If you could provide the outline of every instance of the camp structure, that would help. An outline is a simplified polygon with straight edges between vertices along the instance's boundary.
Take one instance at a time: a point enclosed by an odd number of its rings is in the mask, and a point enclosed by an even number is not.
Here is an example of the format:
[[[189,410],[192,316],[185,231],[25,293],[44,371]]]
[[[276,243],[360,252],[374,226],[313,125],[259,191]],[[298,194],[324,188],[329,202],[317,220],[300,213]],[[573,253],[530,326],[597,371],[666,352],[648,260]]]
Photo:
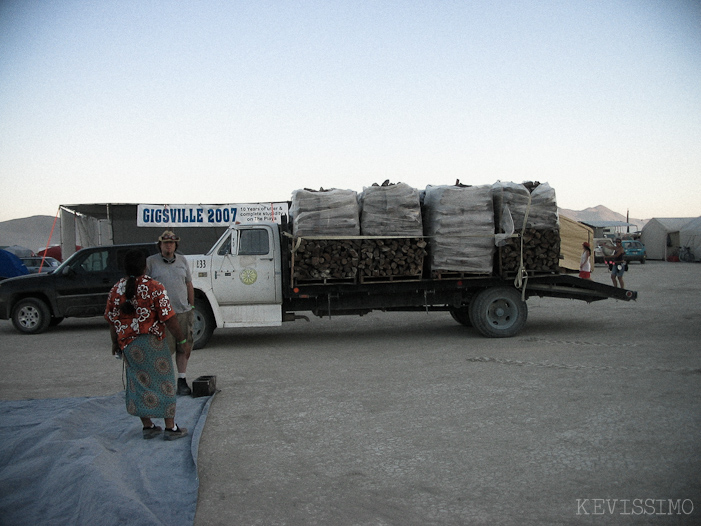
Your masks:
[[[631,226],[633,232],[638,230],[637,224],[623,221],[618,221],[606,220],[602,221],[594,220],[582,220],[581,223],[593,229],[594,233],[594,238],[599,238],[616,236],[620,236],[631,232]]]
[[[679,233],[680,243],[680,247],[688,247],[694,256],[694,261],[701,261],[701,216],[692,220],[680,229]]]
[[[4,249],[0,249],[0,280],[11,277],[14,277],[29,274],[28,270],[19,257],[13,253]]]
[[[694,218],[652,218],[643,228],[641,232],[640,240],[646,246],[647,259],[654,260],[667,260],[678,255],[681,244],[680,237],[680,230],[690,222]]]
[[[573,220],[563,215],[559,215],[560,227],[560,251],[561,257],[559,266],[566,271],[579,271],[582,252],[583,250],[582,244],[587,241],[593,249],[593,245],[594,233],[593,229],[579,222]],[[593,262],[593,252],[592,254],[592,264]]]
[[[60,240],[62,260],[77,251],[79,246],[85,247],[142,242],[155,242],[164,230],[173,230],[181,240],[179,250],[184,254],[205,254],[233,222],[249,223],[259,221],[270,221],[281,222],[288,217],[287,202],[270,203],[244,203],[205,205],[201,204],[189,204],[185,205],[118,203],[61,205]]]

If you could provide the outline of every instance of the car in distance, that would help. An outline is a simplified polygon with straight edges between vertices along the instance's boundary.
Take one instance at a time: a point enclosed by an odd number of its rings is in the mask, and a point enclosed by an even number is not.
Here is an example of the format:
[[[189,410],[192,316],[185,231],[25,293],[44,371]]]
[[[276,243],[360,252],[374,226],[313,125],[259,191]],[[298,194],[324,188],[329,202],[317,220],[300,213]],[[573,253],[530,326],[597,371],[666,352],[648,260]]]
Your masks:
[[[86,248],[75,253],[51,273],[31,274],[7,279],[0,282],[0,319],[11,319],[16,331],[27,334],[36,334],[45,331],[49,326],[59,324],[65,317],[84,317],[103,316],[109,292],[115,283],[124,276],[124,257],[129,250],[135,249],[142,250],[148,256],[158,252],[156,243],[135,244],[103,246]]]
[[[30,273],[40,273],[38,272],[46,273],[51,272],[57,268],[61,264],[58,260],[52,257],[31,256],[33,257],[22,257],[20,258],[24,265],[26,266]]]
[[[644,244],[639,241],[635,240],[627,240],[625,239],[621,241],[625,252],[624,257],[625,261],[629,262],[634,261],[638,261],[643,265],[646,261],[646,249]]]

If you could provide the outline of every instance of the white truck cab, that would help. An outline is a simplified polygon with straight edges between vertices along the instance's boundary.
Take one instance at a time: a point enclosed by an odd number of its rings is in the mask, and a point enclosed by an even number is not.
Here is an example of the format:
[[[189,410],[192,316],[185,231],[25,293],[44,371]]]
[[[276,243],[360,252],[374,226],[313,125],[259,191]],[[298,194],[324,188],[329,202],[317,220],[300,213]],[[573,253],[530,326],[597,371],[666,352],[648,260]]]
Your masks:
[[[225,232],[206,255],[188,255],[196,295],[202,303],[204,295],[210,304],[195,305],[198,317],[211,315],[217,328],[268,326],[278,326],[282,324],[282,278],[279,227],[273,223],[235,224]],[[213,330],[215,324],[205,324]],[[197,319],[195,332],[199,331]],[[197,344],[198,338],[196,333],[195,338]]]

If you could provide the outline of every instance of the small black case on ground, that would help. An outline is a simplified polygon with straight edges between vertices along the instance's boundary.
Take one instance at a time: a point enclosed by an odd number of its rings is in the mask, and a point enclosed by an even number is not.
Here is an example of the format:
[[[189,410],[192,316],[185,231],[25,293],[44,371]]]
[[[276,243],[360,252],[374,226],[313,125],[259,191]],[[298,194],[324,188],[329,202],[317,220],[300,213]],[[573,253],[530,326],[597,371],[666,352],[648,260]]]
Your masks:
[[[216,392],[216,375],[208,375],[206,376],[200,376],[193,380],[192,385],[192,397],[211,396]]]

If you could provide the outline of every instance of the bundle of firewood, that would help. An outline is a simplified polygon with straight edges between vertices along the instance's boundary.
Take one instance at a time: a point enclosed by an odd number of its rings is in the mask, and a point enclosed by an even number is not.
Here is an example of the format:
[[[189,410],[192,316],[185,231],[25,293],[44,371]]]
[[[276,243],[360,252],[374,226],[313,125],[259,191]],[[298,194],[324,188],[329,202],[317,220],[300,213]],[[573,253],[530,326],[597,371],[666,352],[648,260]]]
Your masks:
[[[558,271],[560,260],[560,235],[559,230],[546,230],[526,229],[523,235],[523,267],[528,271],[546,272],[551,271]],[[498,248],[497,267],[497,273],[518,271],[521,258],[521,240],[519,236],[506,239],[504,245]]]
[[[375,184],[366,188],[359,196],[361,234],[365,236],[423,236],[422,215],[419,191],[404,183],[393,184],[387,180],[381,185]]]
[[[430,238],[430,262],[433,273],[469,273],[489,274],[493,271],[494,239],[495,230],[493,204],[490,185],[468,186],[458,183],[453,186],[427,186],[424,199],[424,234]]]
[[[290,212],[293,224],[293,235],[298,236],[356,236],[360,234],[360,212],[356,192],[351,190],[333,189],[326,189],[314,190],[305,188],[293,191]]]
[[[426,253],[425,248],[427,244],[422,238],[389,238],[385,239],[363,239],[361,243],[360,257],[358,263],[358,271],[361,281],[387,278],[391,280],[420,278],[422,274],[424,257]]]
[[[358,271],[360,248],[360,241],[349,239],[312,239],[300,238],[299,244],[294,252],[294,266],[293,279],[298,280],[329,281],[327,280],[354,280]]]
[[[492,194],[494,202],[495,221],[498,232],[502,231],[506,232],[512,227],[517,231],[521,231],[524,227],[542,230],[559,229],[558,213],[555,192],[547,183],[527,182],[521,184],[500,181],[492,185]]]

